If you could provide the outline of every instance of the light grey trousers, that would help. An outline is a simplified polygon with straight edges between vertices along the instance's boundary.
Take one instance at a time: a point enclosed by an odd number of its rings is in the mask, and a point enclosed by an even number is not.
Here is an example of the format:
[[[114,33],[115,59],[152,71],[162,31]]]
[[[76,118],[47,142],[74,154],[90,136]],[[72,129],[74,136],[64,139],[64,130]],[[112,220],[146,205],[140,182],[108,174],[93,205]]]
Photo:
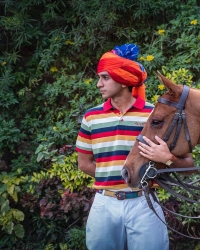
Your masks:
[[[169,241],[167,228],[159,219],[148,206],[148,205],[144,196],[132,199],[118,200],[115,198],[96,193],[94,201],[88,218],[86,229],[86,242],[88,250],[126,250],[124,249],[133,250],[169,250]],[[154,207],[159,216],[165,221],[162,209],[160,207],[156,202],[152,201]]]

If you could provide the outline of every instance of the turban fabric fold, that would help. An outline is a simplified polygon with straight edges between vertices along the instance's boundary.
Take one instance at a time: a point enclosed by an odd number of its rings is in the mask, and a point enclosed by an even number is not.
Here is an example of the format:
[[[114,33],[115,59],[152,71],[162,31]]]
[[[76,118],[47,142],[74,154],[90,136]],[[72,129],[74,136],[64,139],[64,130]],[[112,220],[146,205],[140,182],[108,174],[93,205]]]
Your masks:
[[[113,80],[121,84],[128,86],[132,86],[134,87],[132,93],[132,95],[139,95],[144,101],[145,99],[145,87],[144,83],[147,78],[147,74],[143,66],[137,62],[123,57],[118,55],[117,55],[115,50],[108,52],[106,52],[100,59],[97,68],[97,73],[98,73],[102,72],[106,70]]]

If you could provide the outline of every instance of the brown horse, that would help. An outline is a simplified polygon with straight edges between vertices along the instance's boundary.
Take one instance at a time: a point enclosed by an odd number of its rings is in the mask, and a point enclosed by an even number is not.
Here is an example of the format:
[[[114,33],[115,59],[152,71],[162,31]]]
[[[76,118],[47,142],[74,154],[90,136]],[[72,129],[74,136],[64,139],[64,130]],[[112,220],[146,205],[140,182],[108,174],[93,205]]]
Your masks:
[[[160,138],[164,138],[173,120],[174,116],[177,111],[177,108],[163,104],[158,102],[155,107],[143,129],[141,133],[147,137],[155,143],[157,143],[155,139],[155,135],[159,136]],[[186,120],[190,137],[191,142],[191,146],[193,149],[195,145],[200,143],[200,91],[196,89],[190,88],[188,96],[186,101],[184,110],[186,115]],[[138,141],[136,141],[129,154],[127,157],[124,167],[126,173],[123,173],[123,176],[130,187],[138,187],[140,182],[139,173],[140,167],[149,160],[141,156],[139,152],[138,145]],[[179,100],[183,89],[183,85],[177,85],[175,84],[158,72],[158,77],[165,87],[166,87],[167,91],[162,97],[169,101],[177,103]],[[171,151],[176,157],[181,157],[187,153],[191,150],[185,136],[184,126],[182,123],[180,134],[177,141],[175,148]],[[171,134],[167,143],[168,147],[171,144],[175,135],[175,128]],[[161,169],[166,167],[166,165],[159,163],[155,163],[157,169]]]

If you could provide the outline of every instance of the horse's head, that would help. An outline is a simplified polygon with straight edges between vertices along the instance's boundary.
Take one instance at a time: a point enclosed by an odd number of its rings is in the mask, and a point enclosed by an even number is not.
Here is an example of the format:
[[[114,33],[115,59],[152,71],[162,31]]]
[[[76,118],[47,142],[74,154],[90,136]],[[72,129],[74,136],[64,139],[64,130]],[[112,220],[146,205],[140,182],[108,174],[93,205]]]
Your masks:
[[[155,135],[156,135],[163,139],[168,131],[174,118],[177,108],[173,106],[162,103],[157,102],[153,111],[150,116],[141,133],[147,137],[155,143],[158,143],[155,139]],[[200,91],[194,89],[190,89],[185,105],[184,110],[190,138],[192,146],[192,149],[196,144],[200,143]],[[122,173],[127,183],[130,187],[138,187],[140,179],[139,174],[140,167],[149,160],[141,156],[139,152],[137,139],[129,154],[127,157]],[[158,77],[165,87],[166,87],[167,91],[162,97],[164,99],[174,103],[178,103],[182,93],[183,89],[183,85],[177,85],[172,82],[166,78],[158,72]],[[182,124],[178,138],[175,148],[171,151],[174,155],[180,157],[191,151],[185,135],[184,124]],[[167,141],[168,146],[170,146],[174,139],[175,134],[177,125],[176,125],[169,137]],[[155,163],[158,170],[165,167],[165,165],[161,163]]]

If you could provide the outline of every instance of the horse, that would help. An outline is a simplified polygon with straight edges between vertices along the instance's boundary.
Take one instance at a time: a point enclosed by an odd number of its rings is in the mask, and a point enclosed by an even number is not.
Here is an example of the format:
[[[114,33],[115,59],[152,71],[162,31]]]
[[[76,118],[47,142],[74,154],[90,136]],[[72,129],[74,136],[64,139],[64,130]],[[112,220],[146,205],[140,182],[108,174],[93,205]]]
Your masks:
[[[155,135],[156,135],[163,139],[167,144],[172,154],[178,157],[182,157],[187,153],[192,152],[192,150],[196,145],[200,143],[200,91],[185,85],[177,85],[158,72],[158,78],[164,85],[167,90],[158,100],[142,131],[138,136],[136,141],[127,157],[122,170],[122,175],[129,187],[135,188],[136,187],[142,188],[149,207],[166,226],[173,231],[185,237],[200,240],[200,237],[195,236],[183,234],[170,226],[163,221],[157,213],[151,201],[149,194],[153,197],[154,201],[158,203],[163,209],[177,216],[193,219],[199,219],[200,216],[196,216],[192,217],[179,214],[164,207],[159,201],[152,188],[151,188],[153,181],[168,191],[174,196],[192,203],[200,204],[200,197],[197,193],[197,190],[200,191],[200,187],[193,185],[193,183],[186,183],[179,178],[174,172],[179,172],[188,171],[192,174],[191,170],[200,170],[200,167],[180,168],[166,168],[166,165],[162,163],[150,161],[142,156],[139,152],[138,141],[146,143],[143,138],[144,135],[156,144]],[[186,190],[193,198],[186,197],[173,190],[173,185],[175,185]]]
[[[171,153],[177,157],[181,157],[192,150],[195,146],[200,143],[200,96],[200,91],[197,89],[188,87],[185,99],[185,103],[177,105],[182,95],[185,85],[178,85],[169,80],[158,71],[157,75],[159,79],[163,84],[167,90],[161,97],[159,102],[157,102],[142,131],[139,140],[143,140],[142,139],[143,134],[155,143],[158,143],[155,139],[155,135],[156,135],[165,140],[169,148],[173,145],[171,149]],[[127,157],[122,171],[122,175],[129,187],[134,188],[140,186],[140,182],[141,178],[139,173],[142,166],[149,161],[149,160],[140,155],[138,147],[138,141],[137,139]],[[184,116],[183,120],[183,124],[178,124],[179,128],[176,129],[176,125],[174,124],[174,129],[170,128],[171,124],[174,123],[174,119],[175,116],[179,117],[183,115],[177,113],[177,109],[180,109]],[[166,165],[161,163],[155,162],[156,169],[161,169],[166,168]],[[174,145],[174,138],[176,138],[175,143],[177,145]]]
[[[159,201],[152,188],[151,188],[153,181],[176,197],[192,203],[200,204],[200,197],[196,191],[200,191],[200,187],[193,185],[193,183],[186,183],[179,178],[174,172],[179,172],[188,171],[192,174],[191,170],[200,170],[200,167],[180,168],[166,168],[166,165],[162,163],[150,161],[142,156],[139,152],[138,141],[146,143],[143,137],[144,135],[156,144],[155,135],[156,135],[163,139],[167,144],[172,154],[178,157],[181,157],[190,152],[196,145],[200,143],[200,101],[200,91],[185,85],[177,85],[165,77],[158,71],[157,75],[159,79],[164,85],[167,90],[158,100],[142,131],[138,136],[136,141],[127,157],[122,170],[122,176],[130,188],[140,187],[143,191],[149,207],[166,226],[173,231],[187,238],[200,240],[200,237],[180,233],[163,221],[157,213],[152,203],[149,195],[165,210],[177,216],[193,219],[199,219],[199,216],[192,217],[179,214],[166,208]],[[192,197],[186,197],[180,194],[173,189],[173,185],[175,185],[186,190]]]

